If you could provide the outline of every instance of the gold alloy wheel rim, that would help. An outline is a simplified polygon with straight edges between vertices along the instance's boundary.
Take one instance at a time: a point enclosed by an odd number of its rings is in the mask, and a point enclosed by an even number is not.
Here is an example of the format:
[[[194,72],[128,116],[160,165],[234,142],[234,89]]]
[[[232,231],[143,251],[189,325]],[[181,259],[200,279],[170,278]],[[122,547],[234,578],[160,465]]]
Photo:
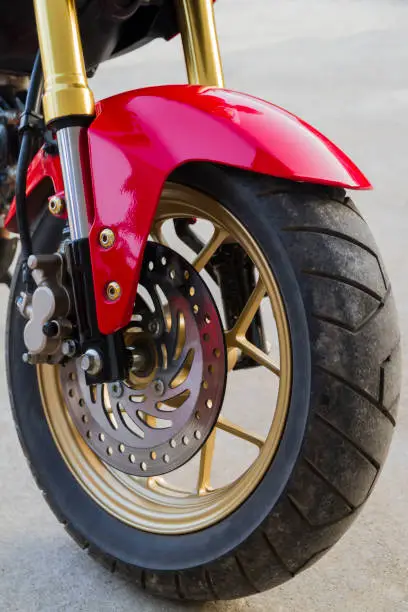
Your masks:
[[[273,275],[261,250],[244,226],[227,210],[208,196],[184,186],[168,183],[163,192],[152,232],[155,239],[166,243],[162,228],[165,221],[174,218],[196,218],[210,221],[215,229],[211,238],[193,262],[197,270],[201,272],[221,244],[227,239],[239,243],[251,258],[259,273],[257,284],[234,328],[225,332],[230,370],[234,365],[240,350],[268,369],[272,375],[279,376],[279,387],[274,415],[269,431],[265,439],[244,429],[221,416],[201,452],[196,492],[189,492],[168,484],[163,478],[137,478],[114,470],[97,457],[81,437],[68,412],[63,397],[58,366],[41,365],[36,368],[44,410],[50,430],[58,449],[75,478],[96,503],[116,518],[136,528],[150,532],[175,535],[201,530],[225,518],[245,501],[258,485],[275,456],[284,427],[289,406],[291,385],[291,349],[289,329],[282,298]],[[217,428],[255,445],[260,451],[253,463],[242,475],[227,485],[213,491],[209,482]],[[279,345],[279,369],[268,355],[246,340],[245,334],[265,295],[269,297],[276,326]]]

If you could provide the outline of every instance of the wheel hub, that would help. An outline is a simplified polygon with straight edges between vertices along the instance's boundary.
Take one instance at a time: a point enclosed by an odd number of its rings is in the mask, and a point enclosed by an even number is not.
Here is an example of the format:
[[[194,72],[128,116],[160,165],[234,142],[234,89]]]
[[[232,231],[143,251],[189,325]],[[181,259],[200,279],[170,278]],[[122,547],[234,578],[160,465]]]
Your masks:
[[[107,385],[86,385],[85,376],[78,361],[73,360],[60,370],[62,387],[69,412],[83,439],[101,459],[120,471],[137,476],[155,476],[170,472],[190,460],[204,444],[216,423],[223,401],[227,371],[224,335],[218,311],[207,287],[195,269],[178,254],[165,246],[149,242],[146,247],[144,263],[132,322],[124,332],[127,349],[131,352],[130,367],[126,380]]]

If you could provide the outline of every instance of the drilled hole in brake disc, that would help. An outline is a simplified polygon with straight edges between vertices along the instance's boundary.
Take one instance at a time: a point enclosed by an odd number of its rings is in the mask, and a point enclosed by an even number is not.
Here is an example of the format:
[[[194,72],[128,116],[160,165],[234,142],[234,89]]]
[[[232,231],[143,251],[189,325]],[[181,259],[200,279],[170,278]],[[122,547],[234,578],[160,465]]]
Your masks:
[[[133,356],[131,368],[125,380],[108,385],[95,385],[88,387],[78,362],[70,361],[65,368],[60,368],[61,383],[69,413],[86,443],[104,462],[121,471],[132,475],[148,477],[164,474],[176,469],[191,459],[203,445],[216,423],[223,400],[227,372],[223,329],[219,314],[207,286],[193,267],[174,251],[160,244],[149,242],[146,247],[139,292],[132,321],[124,333],[126,346]]]

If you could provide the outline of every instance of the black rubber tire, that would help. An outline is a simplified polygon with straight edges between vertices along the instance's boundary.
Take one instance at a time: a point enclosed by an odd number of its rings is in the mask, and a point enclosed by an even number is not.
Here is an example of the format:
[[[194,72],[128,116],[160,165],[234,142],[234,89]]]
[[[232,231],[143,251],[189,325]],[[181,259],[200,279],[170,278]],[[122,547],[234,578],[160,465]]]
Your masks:
[[[286,182],[233,169],[197,164],[178,171],[171,179],[207,193],[233,212],[255,237],[275,273],[284,301],[291,333],[293,356],[293,383],[289,413],[278,452],[258,488],[231,516],[203,531],[176,537],[139,532],[109,515],[86,495],[62,460],[48,428],[41,403],[35,369],[21,362],[23,321],[12,304],[22,287],[18,271],[13,281],[8,318],[8,381],[16,426],[25,453],[38,484],[53,511],[79,545],[108,566],[111,571],[119,571],[148,592],[165,597],[192,600],[228,599],[246,596],[276,586],[309,566],[331,547],[347,529],[370,494],[385,459],[394,428],[400,387],[400,356],[397,318],[389,283],[371,233],[356,208],[341,189]],[[59,222],[46,216],[34,235],[37,249],[45,251],[55,250],[60,228]]]

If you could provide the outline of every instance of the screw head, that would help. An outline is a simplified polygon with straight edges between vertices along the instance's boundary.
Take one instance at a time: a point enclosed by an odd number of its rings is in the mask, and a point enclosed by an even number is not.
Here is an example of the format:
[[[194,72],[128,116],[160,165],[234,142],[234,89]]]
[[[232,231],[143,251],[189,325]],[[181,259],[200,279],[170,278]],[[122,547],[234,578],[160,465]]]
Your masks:
[[[165,386],[162,380],[158,379],[154,381],[153,382],[153,389],[155,393],[157,396],[161,396],[163,395],[165,390]]]
[[[27,265],[30,270],[35,270],[38,266],[38,260],[36,256],[34,255],[30,255],[27,262]]]
[[[112,247],[115,241],[115,233],[109,228],[104,228],[100,233],[99,238],[99,242],[102,247],[106,249]]]
[[[150,320],[147,326],[148,328],[148,330],[153,336],[157,336],[160,332],[160,323],[155,319],[151,319],[153,320]]]
[[[121,293],[121,288],[120,286],[117,282],[113,281],[107,284],[106,293],[107,298],[111,301],[115,301],[120,297]]]
[[[56,337],[59,335],[60,331],[60,327],[57,321],[53,320],[49,321],[43,325],[43,330],[42,330],[45,335],[46,336],[50,338]]]
[[[65,340],[62,344],[61,349],[62,353],[67,357],[72,357],[75,355],[76,351],[76,344],[74,340]]]
[[[49,205],[48,203],[49,212],[54,215],[62,215],[65,210],[65,201],[62,197],[55,195],[50,198],[49,199]]]
[[[124,391],[123,386],[121,382],[117,381],[118,382],[115,382],[110,385],[110,389],[111,395],[115,398],[120,398],[123,394]]]

